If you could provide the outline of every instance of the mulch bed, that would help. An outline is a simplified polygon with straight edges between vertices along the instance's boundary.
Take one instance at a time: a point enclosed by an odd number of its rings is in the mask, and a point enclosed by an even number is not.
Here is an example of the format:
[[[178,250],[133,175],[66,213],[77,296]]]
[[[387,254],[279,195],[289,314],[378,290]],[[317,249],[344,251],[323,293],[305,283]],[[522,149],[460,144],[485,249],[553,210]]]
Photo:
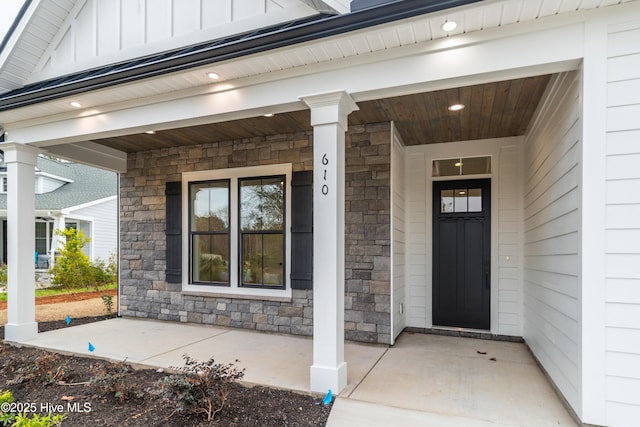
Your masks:
[[[46,408],[65,408],[61,411],[67,414],[62,426],[232,426],[325,426],[332,405],[324,406],[321,397],[302,394],[259,386],[250,387],[234,383],[227,405],[215,418],[215,422],[209,422],[201,415],[185,415],[178,413],[158,395],[148,392],[157,388],[156,382],[168,374],[151,370],[132,370],[127,376],[127,381],[146,393],[140,398],[130,398],[121,402],[115,396],[96,385],[85,384],[99,372],[114,364],[99,359],[73,356],[66,356],[31,348],[19,348],[0,343],[0,390],[10,390],[16,401],[25,404],[35,404],[38,413],[47,413]],[[52,322],[42,322],[38,324],[40,332],[68,327],[64,321]],[[73,326],[105,319],[108,316],[73,319]],[[39,366],[47,366],[38,370],[38,375],[24,380],[25,372],[33,372],[37,360]],[[4,338],[4,327],[0,327],[0,334]],[[53,381],[46,378],[58,373]]]

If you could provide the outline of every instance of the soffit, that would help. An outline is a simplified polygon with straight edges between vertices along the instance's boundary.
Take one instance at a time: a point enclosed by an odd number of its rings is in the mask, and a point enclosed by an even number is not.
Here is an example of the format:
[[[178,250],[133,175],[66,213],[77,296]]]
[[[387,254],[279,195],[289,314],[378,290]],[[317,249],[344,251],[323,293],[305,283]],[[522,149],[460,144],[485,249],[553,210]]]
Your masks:
[[[349,126],[394,121],[406,145],[413,145],[517,136],[525,133],[550,79],[549,75],[518,79],[368,101],[357,103],[360,109],[349,116]],[[272,117],[257,117],[233,121],[159,131],[154,134],[138,134],[95,140],[94,142],[129,153],[188,145],[200,144],[306,131],[311,131],[309,109],[287,113],[277,114]],[[455,102],[465,104],[464,110],[454,112],[448,111],[447,107]]]
[[[205,71],[212,68],[221,76],[219,83],[240,81],[249,78],[259,78],[281,72],[302,70],[306,68],[328,65],[350,58],[362,57],[379,52],[391,52],[396,49],[460,34],[465,34],[569,12],[597,8],[627,2],[633,0],[489,0],[470,5],[446,10],[370,28],[262,53],[215,64],[215,67],[198,68],[81,94],[74,97],[87,109],[108,106],[112,109],[124,105],[130,106],[144,104],[147,99],[160,95],[180,97],[186,92],[208,87],[212,84]],[[0,112],[0,123],[10,128],[9,124],[35,120],[45,120],[69,113],[72,109],[69,105],[69,99],[61,99]],[[439,27],[446,20],[456,20],[459,24],[456,30],[448,34]]]

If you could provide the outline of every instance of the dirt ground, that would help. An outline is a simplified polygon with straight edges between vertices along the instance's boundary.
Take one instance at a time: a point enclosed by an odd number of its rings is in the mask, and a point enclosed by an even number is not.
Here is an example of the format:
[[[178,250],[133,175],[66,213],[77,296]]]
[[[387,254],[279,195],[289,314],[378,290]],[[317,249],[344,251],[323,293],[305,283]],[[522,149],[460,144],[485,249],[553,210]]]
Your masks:
[[[151,370],[134,370],[129,368],[122,377],[122,367],[100,359],[72,356],[65,356],[31,348],[9,346],[0,341],[0,391],[9,390],[15,399],[12,410],[34,410],[39,413],[56,412],[66,414],[62,426],[183,426],[187,427],[216,426],[325,426],[332,405],[323,405],[321,396],[313,396],[258,386],[250,387],[234,383],[226,405],[213,421],[209,421],[201,414],[176,412],[175,408],[164,398],[158,395],[158,382],[168,373]],[[74,320],[72,326],[105,319],[106,310],[101,298],[95,296],[81,301],[55,302],[40,300],[36,306],[36,316],[40,333],[54,329],[70,327],[63,320],[69,314]],[[112,378],[111,385],[133,387],[138,395],[120,399],[116,398],[113,391],[91,382],[91,378],[105,372],[120,372],[117,381]],[[6,308],[0,311],[0,339],[4,337],[4,324],[6,320]],[[114,311],[116,306],[116,300],[114,296]]]
[[[113,311],[117,311],[117,296],[115,291],[109,291],[107,292],[100,292],[93,294],[62,295],[53,297],[38,298],[36,308],[36,321],[43,322],[61,320],[65,319],[68,315],[74,318],[78,318],[100,316],[106,314],[106,308],[100,296],[106,293],[112,294],[113,302]],[[6,323],[7,317],[6,303],[0,303],[0,324]]]

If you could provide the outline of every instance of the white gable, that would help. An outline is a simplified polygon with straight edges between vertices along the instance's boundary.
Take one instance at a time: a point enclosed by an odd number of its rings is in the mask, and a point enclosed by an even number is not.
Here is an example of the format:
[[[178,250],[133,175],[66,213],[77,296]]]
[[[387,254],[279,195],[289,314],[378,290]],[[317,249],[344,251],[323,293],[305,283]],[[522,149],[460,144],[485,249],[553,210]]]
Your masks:
[[[25,15],[0,59],[0,66],[5,68],[0,84],[0,92],[17,88],[23,85],[105,65],[240,33],[317,14],[316,3],[328,4],[324,2],[303,0],[34,0]],[[1,64],[11,50],[21,57],[19,63]],[[15,69],[8,78],[7,66]]]

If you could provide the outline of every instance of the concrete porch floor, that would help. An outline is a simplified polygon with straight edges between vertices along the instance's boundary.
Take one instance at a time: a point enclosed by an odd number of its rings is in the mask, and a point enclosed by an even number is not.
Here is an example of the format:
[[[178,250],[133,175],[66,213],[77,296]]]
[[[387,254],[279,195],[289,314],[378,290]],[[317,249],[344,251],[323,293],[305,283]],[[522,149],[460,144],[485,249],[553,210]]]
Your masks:
[[[345,346],[345,357],[348,364],[348,386],[335,401],[327,426],[383,426],[392,425],[415,426],[572,426],[576,425],[523,344],[419,334],[403,333],[392,348],[347,342]],[[203,361],[213,356],[220,362],[238,362],[238,366],[246,368],[244,381],[252,383],[307,392],[309,385],[309,368],[312,362],[312,341],[308,338],[263,333],[215,327],[148,320],[119,318],[42,333],[23,344],[70,354],[87,355],[148,366],[165,368],[182,365],[182,355],[187,354]],[[96,347],[92,353],[88,349],[89,341]]]

